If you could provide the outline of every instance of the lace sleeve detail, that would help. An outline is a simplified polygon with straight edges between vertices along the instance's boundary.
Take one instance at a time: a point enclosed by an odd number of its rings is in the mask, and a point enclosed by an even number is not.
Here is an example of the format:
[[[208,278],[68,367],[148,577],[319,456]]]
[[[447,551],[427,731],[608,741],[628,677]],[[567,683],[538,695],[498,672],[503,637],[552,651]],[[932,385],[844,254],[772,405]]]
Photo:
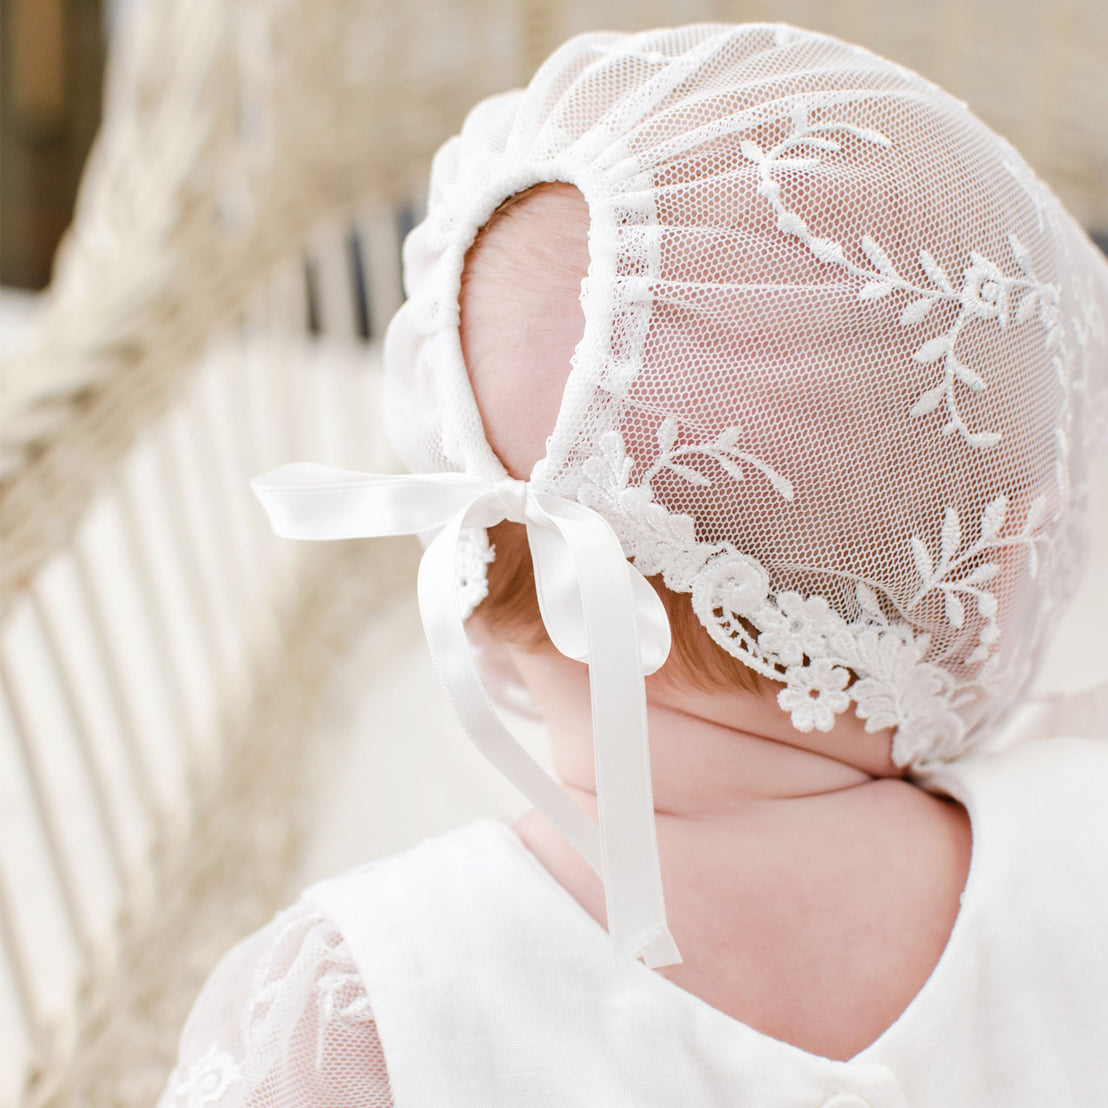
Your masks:
[[[199,995],[183,1030],[177,1063],[157,1108],[392,1108],[393,1103],[384,1058],[368,996],[343,936],[312,905],[298,904],[277,915],[269,924],[234,947],[221,961]]]

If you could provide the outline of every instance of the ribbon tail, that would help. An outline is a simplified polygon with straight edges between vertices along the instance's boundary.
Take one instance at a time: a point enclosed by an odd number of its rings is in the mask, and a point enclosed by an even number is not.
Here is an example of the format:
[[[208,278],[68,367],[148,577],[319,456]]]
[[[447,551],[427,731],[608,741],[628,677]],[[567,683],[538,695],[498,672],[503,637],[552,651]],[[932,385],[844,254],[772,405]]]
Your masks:
[[[597,791],[609,929],[618,952],[641,958],[651,968],[681,962],[681,956],[667,926],[655,825],[649,755],[647,711],[634,590],[620,543],[605,520],[587,509],[544,501],[540,505],[568,548],[576,568],[589,660]],[[551,557],[546,528],[536,520],[536,576],[540,575]]]
[[[667,926],[663,926],[659,932],[643,944],[639,955],[645,965],[649,968],[654,969],[683,963],[683,959],[674,939]]]
[[[418,573],[418,593],[421,614],[433,664],[443,689],[472,741],[482,752],[563,833],[598,874],[604,875],[599,830],[554,779],[531,757],[499,719],[485,691],[469,648],[458,604],[455,564],[457,543],[467,512],[461,511],[449,522],[426,549]]]

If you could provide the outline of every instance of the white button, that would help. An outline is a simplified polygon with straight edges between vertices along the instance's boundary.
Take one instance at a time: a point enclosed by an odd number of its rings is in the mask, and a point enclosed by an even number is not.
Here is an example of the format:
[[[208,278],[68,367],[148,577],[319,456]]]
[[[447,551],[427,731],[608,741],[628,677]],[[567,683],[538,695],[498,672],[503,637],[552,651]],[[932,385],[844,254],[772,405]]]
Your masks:
[[[833,1095],[824,1102],[823,1108],[873,1108],[869,1101],[859,1096],[849,1093],[841,1092]]]

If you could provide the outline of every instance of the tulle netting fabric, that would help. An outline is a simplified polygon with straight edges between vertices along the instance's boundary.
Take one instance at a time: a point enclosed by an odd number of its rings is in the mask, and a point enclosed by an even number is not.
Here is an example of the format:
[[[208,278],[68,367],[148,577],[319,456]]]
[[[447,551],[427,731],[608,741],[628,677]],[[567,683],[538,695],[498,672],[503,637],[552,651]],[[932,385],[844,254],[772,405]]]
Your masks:
[[[393,1100],[384,1055],[369,999],[348,945],[332,923],[308,902],[301,902],[278,914],[270,923],[237,945],[223,958],[196,1001],[182,1035],[177,1064],[158,1103],[158,1108],[303,1108],[307,1105],[326,1105],[330,1108],[392,1108]]]
[[[588,202],[590,267],[580,295],[586,321],[547,452],[530,477],[535,489],[578,500],[608,519],[637,568],[686,594],[714,642],[755,670],[784,683],[778,698],[799,730],[827,729],[851,704],[870,730],[895,726],[894,759],[911,767],[956,757],[993,732],[1027,684],[1046,636],[1082,569],[1087,460],[1108,425],[1108,263],[1017,153],[957,101],[919,76],[852,45],[782,25],[697,26],[635,34],[591,34],[572,39],[548,60],[527,88],[481,102],[434,160],[427,215],[405,244],[406,301],[386,339],[386,416],[396,450],[414,472],[457,470],[496,480],[506,472],[487,443],[460,351],[458,293],[465,253],[503,199],[545,180],[575,184]],[[483,597],[488,537],[473,531],[459,577],[471,608]]]

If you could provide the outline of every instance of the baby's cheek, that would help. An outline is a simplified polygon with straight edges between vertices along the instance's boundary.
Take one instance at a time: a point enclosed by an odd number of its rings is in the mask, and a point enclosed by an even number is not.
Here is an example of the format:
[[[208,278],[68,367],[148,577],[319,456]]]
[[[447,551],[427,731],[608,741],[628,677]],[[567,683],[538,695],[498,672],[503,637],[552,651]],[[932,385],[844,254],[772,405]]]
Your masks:
[[[556,186],[556,192],[538,193],[520,203],[497,222],[495,217],[467,260],[461,302],[463,353],[489,444],[513,476],[526,479],[546,451],[546,441],[553,431],[576,347],[585,329],[580,286],[588,270],[588,210],[581,195],[571,186]]]
[[[546,442],[554,427],[566,382],[570,373],[572,356],[583,329],[583,318],[578,302],[568,304],[550,304],[550,313],[515,322],[521,333],[517,344],[494,370],[494,382],[484,380],[474,386],[490,443],[513,477],[527,479],[534,465],[546,454]]]
[[[471,327],[465,351],[472,386],[489,443],[512,476],[526,480],[534,465],[546,454],[546,441],[554,428],[574,351],[584,329],[584,319],[576,287],[513,289],[496,283],[472,293]]]

